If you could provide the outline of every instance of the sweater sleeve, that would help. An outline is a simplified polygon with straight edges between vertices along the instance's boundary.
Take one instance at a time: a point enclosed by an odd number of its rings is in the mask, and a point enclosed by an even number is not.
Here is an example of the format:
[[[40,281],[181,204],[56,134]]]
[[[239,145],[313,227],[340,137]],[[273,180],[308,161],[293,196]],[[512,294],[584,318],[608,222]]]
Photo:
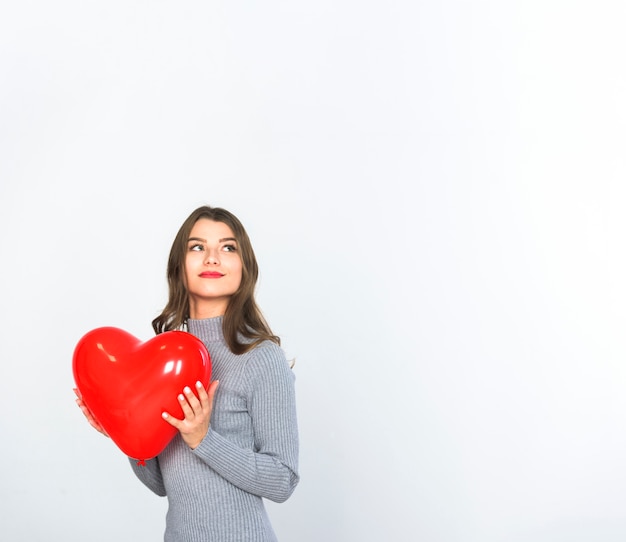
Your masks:
[[[243,449],[222,436],[210,427],[205,439],[193,452],[220,475],[239,488],[253,494],[277,502],[283,502],[292,494],[298,482],[298,435],[295,402],[295,377],[280,349],[257,347],[246,369],[245,386],[248,399],[248,411],[252,421],[254,437],[254,449]]]
[[[137,460],[129,458],[133,470],[136,475],[143,484],[156,494],[160,496],[165,496],[166,492],[158,460],[158,458],[154,458],[146,461],[144,465],[139,465]]]

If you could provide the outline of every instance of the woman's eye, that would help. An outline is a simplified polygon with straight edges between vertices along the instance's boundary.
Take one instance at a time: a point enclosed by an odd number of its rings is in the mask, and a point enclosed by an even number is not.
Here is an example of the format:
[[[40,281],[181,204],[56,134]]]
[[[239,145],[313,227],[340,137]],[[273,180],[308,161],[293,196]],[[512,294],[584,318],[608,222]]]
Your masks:
[[[189,251],[201,251],[203,250],[203,246],[200,244],[194,244],[189,246]]]
[[[222,249],[226,252],[234,252],[237,250],[236,246],[232,245],[225,245]]]

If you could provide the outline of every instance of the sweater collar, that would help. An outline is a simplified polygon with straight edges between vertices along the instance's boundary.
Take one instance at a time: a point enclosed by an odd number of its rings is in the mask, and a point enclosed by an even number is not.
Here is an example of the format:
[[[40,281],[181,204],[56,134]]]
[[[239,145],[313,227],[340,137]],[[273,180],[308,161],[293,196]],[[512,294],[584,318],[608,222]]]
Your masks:
[[[216,342],[224,340],[222,327],[223,323],[223,316],[204,319],[188,319],[187,324],[188,331],[192,334],[200,338],[205,342]]]

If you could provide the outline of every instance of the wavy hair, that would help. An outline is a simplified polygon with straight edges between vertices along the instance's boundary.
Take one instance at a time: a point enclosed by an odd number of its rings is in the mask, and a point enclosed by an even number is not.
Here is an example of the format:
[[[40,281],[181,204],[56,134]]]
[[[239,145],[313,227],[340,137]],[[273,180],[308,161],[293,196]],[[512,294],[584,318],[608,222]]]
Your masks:
[[[274,335],[256,303],[254,294],[258,277],[258,264],[249,238],[243,226],[237,217],[223,208],[202,206],[192,212],[179,229],[170,251],[167,268],[167,278],[169,290],[168,302],[162,312],[152,322],[152,327],[157,334],[167,331],[184,328],[189,317],[189,295],[185,279],[185,264],[189,235],[197,220],[204,218],[223,223],[230,227],[237,242],[242,262],[242,277],[240,286],[230,299],[223,320],[223,332],[227,345],[234,354],[241,354],[247,352],[264,340],[271,340],[280,346],[280,338]]]

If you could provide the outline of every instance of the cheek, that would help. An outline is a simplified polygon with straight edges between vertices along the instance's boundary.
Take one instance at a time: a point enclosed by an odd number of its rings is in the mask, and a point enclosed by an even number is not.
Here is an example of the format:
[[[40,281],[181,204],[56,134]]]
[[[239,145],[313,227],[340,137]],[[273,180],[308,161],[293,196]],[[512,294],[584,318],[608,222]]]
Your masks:
[[[242,262],[240,262],[236,271],[236,277],[237,287],[238,289],[241,285],[243,278],[243,267],[241,263]]]
[[[194,259],[188,255],[185,259],[182,266],[181,273],[182,280],[185,286],[188,287],[189,280],[192,275],[192,271],[194,268]]]

